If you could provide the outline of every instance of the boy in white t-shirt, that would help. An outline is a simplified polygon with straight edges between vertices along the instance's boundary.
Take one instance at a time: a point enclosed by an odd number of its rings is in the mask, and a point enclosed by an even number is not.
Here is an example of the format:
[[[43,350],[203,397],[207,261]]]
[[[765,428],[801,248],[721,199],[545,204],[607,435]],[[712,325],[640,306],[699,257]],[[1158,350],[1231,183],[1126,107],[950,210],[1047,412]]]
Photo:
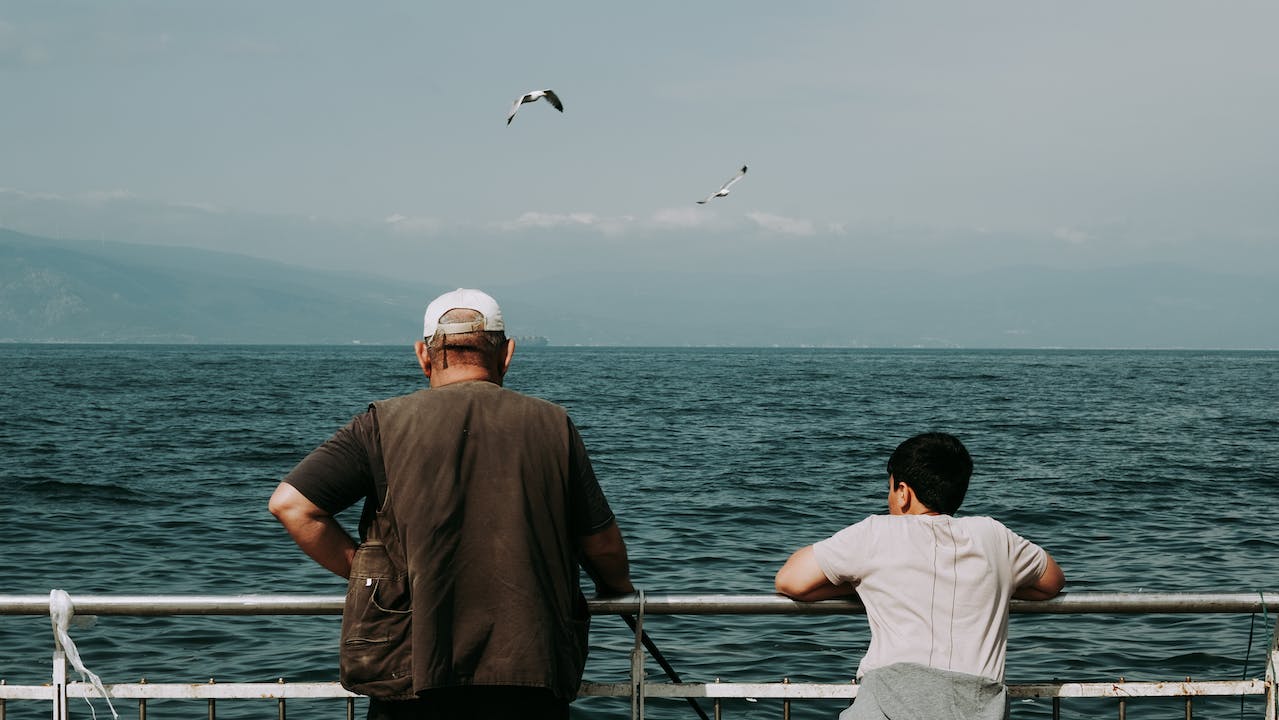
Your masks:
[[[1007,716],[1007,699],[1003,683],[1009,599],[1049,599],[1061,591],[1065,576],[1049,554],[989,517],[953,517],[966,492],[974,465],[961,441],[946,433],[924,433],[901,443],[889,459],[888,515],[871,516],[793,554],[775,576],[776,590],[797,600],[812,601],[856,594],[865,606],[872,637],[868,650],[858,668],[859,692],[855,703],[839,716],[844,720],[891,717],[1000,719]]]

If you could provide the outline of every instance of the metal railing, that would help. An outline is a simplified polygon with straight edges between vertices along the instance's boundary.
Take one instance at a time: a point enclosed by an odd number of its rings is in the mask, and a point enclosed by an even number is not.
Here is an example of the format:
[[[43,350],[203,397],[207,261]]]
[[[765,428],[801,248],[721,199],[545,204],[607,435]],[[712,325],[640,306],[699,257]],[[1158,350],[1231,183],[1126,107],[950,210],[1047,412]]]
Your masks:
[[[769,698],[782,700],[782,718],[789,718],[791,700],[855,698],[858,689],[855,683],[735,683],[651,682],[647,681],[643,623],[645,615],[829,615],[865,613],[857,600],[832,600],[806,604],[775,595],[638,594],[588,601],[592,615],[620,615],[627,617],[635,635],[628,683],[583,682],[580,696],[631,698],[632,717],[642,720],[646,698],[703,698],[712,701],[715,718],[721,718],[724,700]],[[1140,682],[1050,682],[1008,685],[1009,698],[1052,698],[1054,719],[1058,717],[1062,698],[1117,698],[1119,719],[1123,720],[1128,698],[1186,697],[1186,717],[1191,718],[1194,697],[1265,696],[1265,720],[1279,720],[1279,695],[1276,691],[1276,669],[1279,665],[1279,626],[1278,622],[1264,660],[1264,676],[1235,680]],[[75,615],[166,616],[191,615],[341,615],[345,599],[340,596],[281,595],[180,596],[79,595],[72,599]],[[1279,597],[1277,592],[1226,594],[1152,593],[1069,593],[1047,601],[1012,601],[1013,614],[1266,614],[1268,600]],[[213,720],[218,699],[274,699],[280,720],[286,719],[286,700],[297,698],[331,698],[344,700],[346,718],[353,718],[356,697],[335,682],[285,682],[272,683],[129,683],[104,685],[108,698],[137,700],[139,720],[145,720],[149,699],[206,700],[209,718]],[[5,718],[7,700],[51,702],[53,720],[66,719],[68,698],[97,698],[102,694],[89,683],[68,681],[67,652],[55,639],[51,682],[40,685],[8,685],[0,677],[0,720]],[[0,595],[0,616],[45,615],[52,611],[49,595]]]

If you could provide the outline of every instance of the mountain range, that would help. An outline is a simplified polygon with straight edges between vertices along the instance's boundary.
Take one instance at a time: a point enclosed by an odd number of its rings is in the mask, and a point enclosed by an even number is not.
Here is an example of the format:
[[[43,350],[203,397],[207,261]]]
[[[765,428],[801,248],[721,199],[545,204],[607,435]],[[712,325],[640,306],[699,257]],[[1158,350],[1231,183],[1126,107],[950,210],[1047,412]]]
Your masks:
[[[794,272],[769,275],[724,272],[634,271],[540,277],[484,288],[501,301],[511,336],[544,336],[554,345],[652,346],[857,347],[1279,348],[1279,284],[1265,278],[1226,274],[1159,263],[1108,268],[1068,270],[1039,267],[1009,267],[969,273],[903,272]],[[417,284],[364,273],[319,270],[241,255],[184,247],[49,239],[0,229],[0,342],[62,342],[273,344],[411,343],[420,331],[422,310],[432,297],[452,287],[426,279]]]

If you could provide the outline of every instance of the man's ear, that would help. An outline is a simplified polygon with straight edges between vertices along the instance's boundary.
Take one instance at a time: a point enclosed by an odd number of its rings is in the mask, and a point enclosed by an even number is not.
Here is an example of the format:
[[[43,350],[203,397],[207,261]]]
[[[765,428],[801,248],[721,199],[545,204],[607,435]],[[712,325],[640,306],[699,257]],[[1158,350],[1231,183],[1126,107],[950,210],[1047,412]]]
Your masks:
[[[428,379],[431,377],[431,365],[429,351],[427,344],[423,341],[417,341],[415,344],[415,353],[424,374]]]
[[[515,349],[515,340],[511,338],[506,340],[505,352],[504,353],[501,370],[501,375],[504,376],[509,368]]]

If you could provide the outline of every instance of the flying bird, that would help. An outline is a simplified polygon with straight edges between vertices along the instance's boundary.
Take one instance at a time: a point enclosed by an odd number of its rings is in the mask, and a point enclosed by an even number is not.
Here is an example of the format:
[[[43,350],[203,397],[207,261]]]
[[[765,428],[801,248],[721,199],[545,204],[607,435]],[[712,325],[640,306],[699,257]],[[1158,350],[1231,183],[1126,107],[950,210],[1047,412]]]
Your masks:
[[[531,91],[523,95],[514,102],[508,114],[507,124],[509,125],[513,119],[521,105],[525,103],[533,102],[539,99],[544,98],[556,109],[562,113],[563,109],[562,103],[556,94],[550,88],[545,90]]]
[[[719,190],[702,200],[697,201],[697,204],[704,204],[717,197],[723,197],[728,195],[730,191],[730,187],[742,178],[747,173],[747,166],[743,165],[737,174],[727,181]]]

